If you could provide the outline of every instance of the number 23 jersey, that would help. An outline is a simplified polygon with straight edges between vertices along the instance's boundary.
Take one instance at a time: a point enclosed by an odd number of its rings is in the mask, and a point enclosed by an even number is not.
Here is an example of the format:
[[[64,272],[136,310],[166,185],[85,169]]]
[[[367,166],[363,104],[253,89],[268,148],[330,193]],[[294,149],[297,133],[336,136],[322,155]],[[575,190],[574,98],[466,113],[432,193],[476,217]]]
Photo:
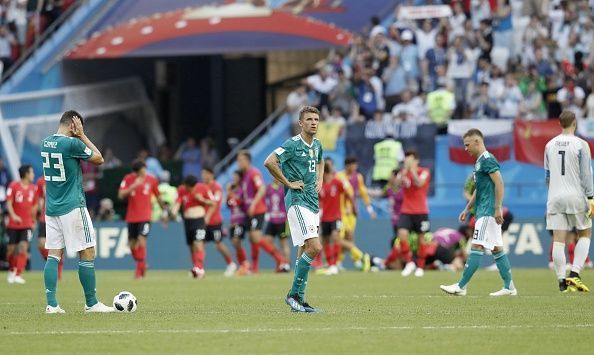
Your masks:
[[[76,208],[86,207],[86,202],[82,182],[82,174],[80,164],[80,160],[87,160],[91,158],[93,154],[92,150],[85,145],[80,139],[59,134],[55,134],[44,139],[41,145],[41,153],[44,178],[46,182],[46,215],[51,216],[62,216],[67,214]]]

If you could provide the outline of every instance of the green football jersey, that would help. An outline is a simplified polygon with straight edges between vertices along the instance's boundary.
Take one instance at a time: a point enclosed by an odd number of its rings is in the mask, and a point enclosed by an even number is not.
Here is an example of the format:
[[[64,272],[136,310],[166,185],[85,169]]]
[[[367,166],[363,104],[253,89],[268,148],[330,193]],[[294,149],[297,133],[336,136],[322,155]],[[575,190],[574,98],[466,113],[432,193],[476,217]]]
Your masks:
[[[476,161],[474,171],[474,175],[476,194],[475,207],[477,219],[484,216],[494,216],[495,210],[495,186],[489,174],[500,170],[498,162],[494,156],[486,150]]]
[[[93,153],[80,139],[59,134],[55,134],[44,139],[41,145],[41,154],[43,165],[43,172],[46,183],[46,214],[49,216],[62,216],[67,214],[76,208],[86,207],[86,202],[83,190],[82,177],[82,173],[80,165],[80,160],[87,160],[92,157]]]
[[[319,198],[316,190],[317,170],[317,166],[322,160],[323,152],[321,144],[315,137],[311,145],[309,145],[302,139],[301,135],[297,135],[287,140],[278,148],[274,151],[278,158],[281,164],[281,169],[285,177],[291,182],[301,180],[304,184],[303,190],[293,190],[285,187],[285,205],[288,210],[290,206],[296,205],[306,208],[315,213],[319,212]]]

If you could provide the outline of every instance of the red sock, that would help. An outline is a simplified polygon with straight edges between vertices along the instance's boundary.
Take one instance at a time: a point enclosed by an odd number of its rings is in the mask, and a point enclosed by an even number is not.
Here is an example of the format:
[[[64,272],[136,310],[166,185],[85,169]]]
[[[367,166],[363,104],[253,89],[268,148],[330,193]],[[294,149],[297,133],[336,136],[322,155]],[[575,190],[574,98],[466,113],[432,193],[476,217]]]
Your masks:
[[[325,252],[327,262],[329,266],[333,266],[336,265],[336,261],[334,244],[326,244],[324,247],[324,254]]]
[[[427,245],[419,243],[417,253],[417,258],[416,263],[418,268],[422,268],[423,269],[425,268],[426,258],[426,253]]]
[[[259,265],[259,244],[255,243],[251,243],[251,247],[252,265],[252,272],[256,273],[257,271],[258,273]]]
[[[576,244],[574,243],[569,243],[567,247],[568,255],[568,257],[569,263],[573,264],[574,255],[575,251],[575,248]]]
[[[397,247],[393,247],[390,253],[386,259],[385,262],[386,265],[392,264],[394,262],[400,257],[400,252],[398,248]]]
[[[59,262],[58,267],[58,280],[61,280],[62,276],[62,274],[64,263],[64,258],[62,257]]]
[[[261,239],[259,243],[259,246],[272,256],[275,260],[277,264],[281,264],[283,261],[283,257],[269,241],[265,239]]]
[[[412,254],[410,250],[409,242],[406,240],[400,240],[400,247],[404,262],[408,263],[408,262],[412,261]]]
[[[319,268],[322,267],[321,253],[319,253],[314,259],[312,263],[311,262],[311,266],[315,268]]]
[[[203,269],[204,267],[204,250],[196,250],[192,255],[193,263],[194,261],[194,266]]]
[[[335,265],[338,261],[338,256],[339,256],[342,249],[342,247],[339,243],[335,243],[334,246],[334,251],[335,261]]]
[[[27,251],[19,253],[16,257],[16,273],[17,275],[21,275],[25,268],[27,263],[28,257],[28,253],[26,252]]]
[[[14,253],[10,255],[8,257],[9,268],[9,271],[15,272],[16,266],[16,256]]]
[[[552,252],[553,246],[554,241],[551,238],[551,242],[549,248],[549,262],[553,262]]]
[[[231,264],[232,263],[233,263],[232,257],[228,255],[224,255],[224,258],[227,265]]]
[[[48,256],[48,249],[44,248],[45,247],[40,247],[39,249],[41,256],[45,259],[43,260],[47,260]]]
[[[247,258],[246,255],[245,250],[241,245],[236,251],[237,258],[240,265],[243,265]]]
[[[138,245],[137,247],[131,248],[131,254],[134,260],[137,261],[138,261],[139,257],[138,259]]]

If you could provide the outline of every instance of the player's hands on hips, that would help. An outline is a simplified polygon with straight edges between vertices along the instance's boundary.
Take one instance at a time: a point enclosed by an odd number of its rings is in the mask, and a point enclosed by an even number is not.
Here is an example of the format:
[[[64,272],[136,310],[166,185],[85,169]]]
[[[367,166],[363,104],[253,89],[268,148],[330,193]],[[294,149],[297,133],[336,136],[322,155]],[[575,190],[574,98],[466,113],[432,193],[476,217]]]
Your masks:
[[[503,222],[503,214],[502,207],[496,207],[495,212],[495,217],[494,215],[497,224],[501,225]]]
[[[467,218],[468,212],[466,208],[460,213],[458,221],[459,220],[460,223],[465,223]]]
[[[304,186],[304,185],[303,181],[292,181],[294,182],[289,182],[288,186],[290,189],[297,190],[303,190]],[[316,185],[316,189],[317,191],[317,187]]]
[[[75,116],[73,117],[73,121],[71,125],[71,130],[72,134],[76,137],[82,137],[84,134],[84,129],[81,121],[79,117]]]

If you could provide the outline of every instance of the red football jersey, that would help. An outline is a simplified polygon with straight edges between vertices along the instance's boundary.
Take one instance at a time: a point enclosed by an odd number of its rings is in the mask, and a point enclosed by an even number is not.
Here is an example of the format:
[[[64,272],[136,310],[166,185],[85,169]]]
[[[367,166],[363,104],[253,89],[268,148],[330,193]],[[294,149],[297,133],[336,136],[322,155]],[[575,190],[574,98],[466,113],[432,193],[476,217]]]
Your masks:
[[[214,206],[207,206],[207,213],[212,208],[216,209],[215,210],[209,221],[207,223],[208,226],[214,226],[221,225],[222,223],[221,205],[222,203],[223,192],[222,188],[218,182],[214,181],[207,185],[209,188],[208,199],[215,202],[217,204]]]
[[[245,173],[242,184],[243,199],[246,213],[247,212],[255,197],[259,188],[265,185],[261,173],[257,168],[251,167]],[[262,214],[266,213],[267,209],[265,200],[264,195],[256,205],[254,211],[254,215]]]
[[[44,201],[41,205],[41,209],[39,215],[39,222],[41,223],[45,223],[45,203],[46,193],[45,188],[46,190],[46,185],[44,176],[40,176],[42,177],[39,177],[36,183],[36,190],[38,202],[41,198]]]
[[[347,182],[335,177],[329,182],[324,182],[320,194],[320,206],[322,210],[321,222],[333,222],[341,219],[341,195],[347,190],[345,185]]]
[[[194,197],[190,192],[184,185],[180,185],[178,188],[178,196],[176,202],[180,203],[180,204],[184,210],[194,207],[198,206],[202,206],[202,203],[194,198]]]
[[[209,190],[210,192],[208,185],[207,185],[203,183],[197,183],[193,188],[191,192],[192,197],[193,196],[198,195],[207,200],[209,199]],[[207,206],[201,202],[197,200],[196,199],[197,205],[202,206],[206,208]]]
[[[12,207],[16,215],[20,217],[22,221],[21,223],[16,223],[10,216],[8,220],[7,228],[12,229],[29,229],[33,227],[33,209],[37,202],[36,186],[33,184],[29,184],[25,186],[19,181],[14,181],[8,186],[6,201],[12,201]]]
[[[127,201],[128,203],[126,216],[125,218],[126,222],[131,223],[147,222],[151,221],[152,207],[152,196],[160,197],[160,193],[158,189],[158,182],[156,178],[147,174],[140,185],[135,188],[128,197]],[[133,184],[137,177],[137,173],[130,173],[124,177],[120,185],[120,190],[128,189]]]
[[[428,214],[429,212],[427,200],[427,196],[431,178],[429,169],[420,167],[418,167],[417,174],[420,179],[425,179],[425,183],[419,187],[414,184],[412,173],[408,172],[403,176],[403,189],[404,195],[401,213],[406,214]]]

